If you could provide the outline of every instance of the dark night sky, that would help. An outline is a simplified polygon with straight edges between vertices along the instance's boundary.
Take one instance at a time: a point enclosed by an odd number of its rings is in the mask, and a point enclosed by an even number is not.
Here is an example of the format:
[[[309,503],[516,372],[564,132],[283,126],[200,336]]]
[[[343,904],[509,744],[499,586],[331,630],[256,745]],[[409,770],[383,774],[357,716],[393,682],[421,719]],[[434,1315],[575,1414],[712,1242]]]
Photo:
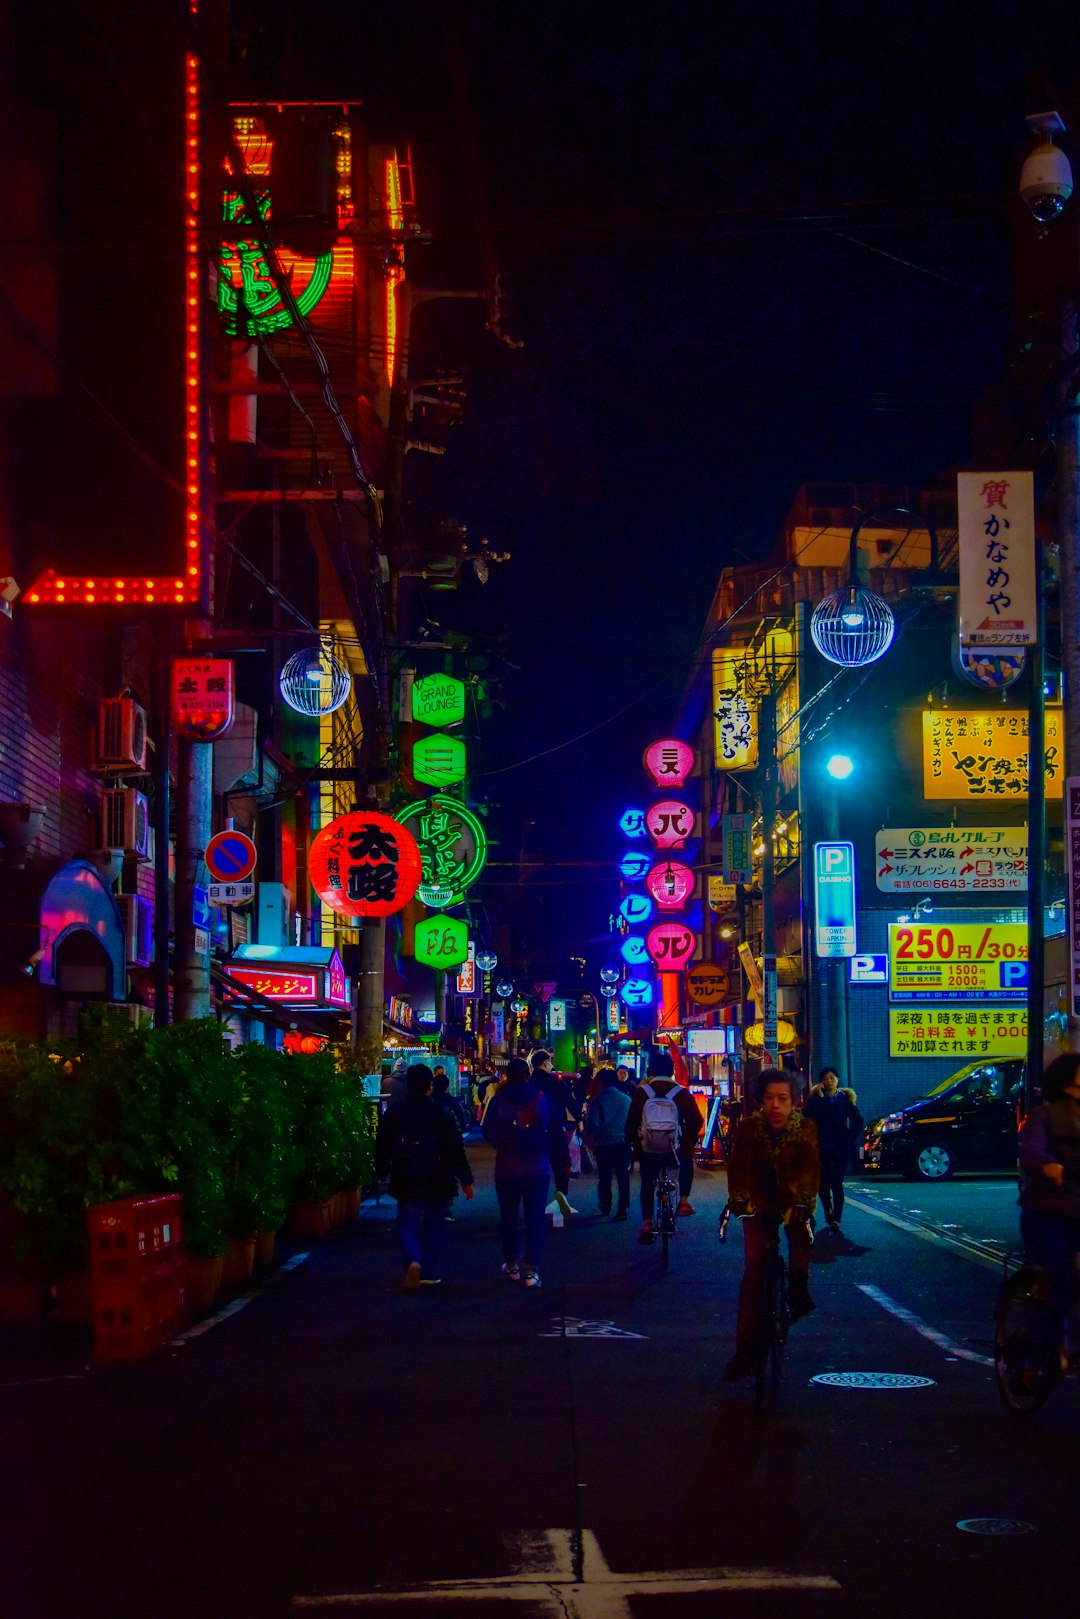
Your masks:
[[[1026,144],[1033,71],[1074,83],[1080,60],[1080,17],[1074,4],[1024,8],[997,0],[882,4],[676,0],[634,6],[563,0],[528,7],[513,0],[263,3],[254,9],[244,91],[364,100],[373,138],[413,145],[420,218],[436,237],[412,273],[439,286],[482,278],[486,252],[504,273],[506,331],[526,345],[516,352],[495,343],[469,306],[444,306],[426,338],[446,362],[467,359],[469,407],[446,458],[408,457],[415,498],[437,491],[446,509],[514,558],[487,585],[436,598],[432,613],[454,628],[509,627],[508,710],[488,724],[477,792],[491,795],[506,857],[516,855],[522,819],[536,821],[530,848],[556,859],[612,855],[615,815],[643,785],[640,749],[673,715],[720,567],[766,554],[795,491],[804,480],[921,481],[945,474],[968,454],[971,402],[1005,364],[1009,279],[1006,206]],[[568,946],[594,931],[615,890],[594,882],[545,891]],[[597,727],[589,738],[515,769],[505,767]]]

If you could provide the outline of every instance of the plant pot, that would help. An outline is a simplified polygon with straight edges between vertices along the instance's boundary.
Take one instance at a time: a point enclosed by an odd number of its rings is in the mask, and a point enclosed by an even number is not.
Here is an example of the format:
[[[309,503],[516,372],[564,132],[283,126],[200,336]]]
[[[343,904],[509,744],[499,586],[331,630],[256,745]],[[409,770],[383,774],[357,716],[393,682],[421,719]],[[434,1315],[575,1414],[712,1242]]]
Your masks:
[[[91,1274],[87,1271],[65,1273],[59,1277],[56,1284],[56,1298],[59,1317],[65,1324],[92,1326],[94,1318]]]
[[[256,1272],[262,1272],[269,1268],[273,1262],[276,1237],[276,1232],[272,1230],[260,1230],[256,1235],[255,1239],[254,1262]]]
[[[329,1213],[331,1208],[328,1200],[294,1204],[291,1211],[290,1222],[296,1235],[304,1240],[320,1240],[326,1236],[330,1224]]]
[[[361,1203],[361,1189],[357,1187],[344,1193],[344,1221],[353,1221],[358,1217]]]
[[[333,1196],[331,1202],[332,1222],[334,1226],[341,1224],[345,1216],[345,1203],[346,1195],[344,1191],[337,1191]]]
[[[232,1239],[222,1259],[221,1281],[223,1286],[242,1287],[250,1281],[254,1270],[255,1248],[256,1238],[252,1236]]]
[[[211,1258],[189,1258],[187,1263],[186,1304],[191,1315],[207,1315],[213,1308],[222,1285],[222,1256]]]
[[[15,1271],[0,1272],[0,1323],[12,1327],[31,1325],[43,1316],[45,1303],[45,1290],[43,1285]]]

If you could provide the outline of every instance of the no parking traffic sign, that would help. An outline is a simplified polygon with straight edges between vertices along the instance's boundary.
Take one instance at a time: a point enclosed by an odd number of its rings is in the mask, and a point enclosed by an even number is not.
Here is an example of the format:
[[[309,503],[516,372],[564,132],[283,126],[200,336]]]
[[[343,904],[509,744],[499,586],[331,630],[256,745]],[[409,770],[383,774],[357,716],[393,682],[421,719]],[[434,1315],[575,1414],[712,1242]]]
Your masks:
[[[254,842],[244,833],[233,830],[216,833],[208,843],[204,857],[208,872],[215,881],[223,883],[238,883],[250,876],[256,866],[257,852]]]

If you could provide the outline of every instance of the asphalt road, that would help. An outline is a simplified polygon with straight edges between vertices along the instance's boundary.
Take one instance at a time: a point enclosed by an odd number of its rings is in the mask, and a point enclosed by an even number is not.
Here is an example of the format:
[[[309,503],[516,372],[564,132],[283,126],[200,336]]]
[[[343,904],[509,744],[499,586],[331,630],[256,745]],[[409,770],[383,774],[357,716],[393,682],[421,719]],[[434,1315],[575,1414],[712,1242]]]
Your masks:
[[[268,1619],[363,1614],[685,1619],[706,1615],[947,1615],[1075,1612],[1079,1406],[1076,1386],[1063,1387],[1035,1420],[1020,1423],[1000,1408],[988,1364],[997,1244],[1013,1245],[1016,1188],[1007,1180],[922,1185],[853,1181],[842,1241],[819,1240],[810,1280],[819,1311],[793,1328],[784,1386],[760,1415],[749,1384],[722,1385],[740,1267],[739,1230],[719,1249],[715,1231],[726,1188],[722,1171],[701,1172],[666,1275],[657,1252],[635,1243],[636,1224],[614,1224],[594,1214],[595,1180],[575,1181],[571,1197],[582,1213],[548,1237],[540,1291],[502,1282],[489,1154],[472,1150],[482,1190],[448,1228],[442,1287],[402,1294],[390,1204],[368,1211],[226,1317],[146,1363],[86,1368],[76,1342],[12,1336],[0,1343],[0,1619]],[[811,1380],[826,1374],[883,1372],[925,1380],[907,1388],[843,1387]],[[990,1535],[959,1530],[958,1522],[991,1519],[1025,1531]]]

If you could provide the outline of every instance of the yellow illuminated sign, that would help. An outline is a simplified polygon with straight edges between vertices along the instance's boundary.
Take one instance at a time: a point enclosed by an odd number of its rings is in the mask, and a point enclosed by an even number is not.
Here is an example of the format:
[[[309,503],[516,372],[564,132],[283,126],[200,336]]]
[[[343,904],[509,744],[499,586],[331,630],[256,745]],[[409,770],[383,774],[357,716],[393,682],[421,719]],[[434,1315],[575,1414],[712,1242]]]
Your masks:
[[[1028,985],[1028,927],[1022,923],[990,923],[930,925],[912,922],[889,925],[890,1000],[894,1002],[939,1003],[952,1002],[990,1003],[1026,1000]]]
[[[713,650],[713,697],[715,766],[722,770],[738,770],[753,767],[758,760],[758,712],[756,699],[749,690],[748,669],[743,649],[733,650]]]
[[[928,799],[977,799],[989,803],[1027,798],[1028,788],[1028,724],[1026,711],[1006,709],[967,711],[938,709],[922,711],[924,797]],[[1045,790],[1048,798],[1063,798],[1064,753],[1062,709],[1048,708],[1045,715]]]
[[[895,1057],[955,1058],[965,1062],[987,1057],[1022,1057],[1026,1054],[1027,1032],[1027,1008],[994,1009],[955,1007],[890,1007],[890,1056]]]

